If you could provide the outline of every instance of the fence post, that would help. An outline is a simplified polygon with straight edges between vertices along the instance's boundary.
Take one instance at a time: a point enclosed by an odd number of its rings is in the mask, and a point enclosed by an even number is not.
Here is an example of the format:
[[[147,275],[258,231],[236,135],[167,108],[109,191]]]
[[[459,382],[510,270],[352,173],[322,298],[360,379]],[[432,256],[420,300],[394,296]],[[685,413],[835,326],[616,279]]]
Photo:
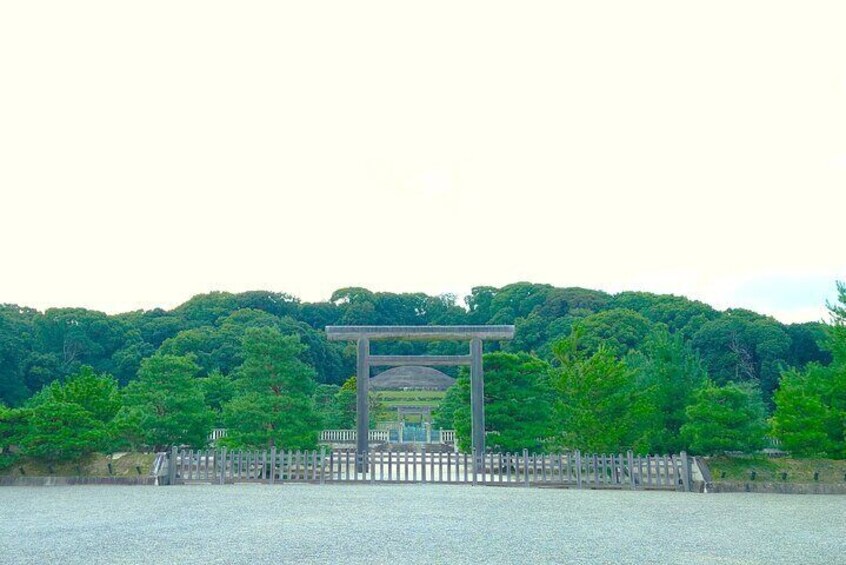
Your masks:
[[[685,492],[691,492],[691,486],[692,480],[690,464],[686,451],[682,451],[680,454],[682,470],[682,479]]]
[[[473,447],[471,456],[472,466],[472,485],[476,487],[477,481],[477,455],[476,448]]]
[[[630,487],[632,490],[636,490],[636,486],[634,474],[634,462],[633,453],[630,449],[627,453],[627,461],[629,473]]]
[[[221,459],[219,469],[220,467],[220,472],[219,485],[225,485],[226,465],[226,448],[224,447],[221,451]],[[215,451],[215,459],[217,462],[217,451]]]
[[[171,452],[170,456],[168,460],[168,485],[176,485],[176,473],[177,457],[178,451],[176,446],[172,446]]]
[[[426,444],[421,445],[421,453],[422,469],[421,474],[422,482],[425,483],[427,482],[426,463]]]
[[[275,483],[275,478],[276,456],[276,448],[273,444],[270,451],[270,461],[269,480],[269,484],[272,485]]]
[[[324,468],[325,462],[325,452],[326,448],[325,445],[321,445],[320,456],[320,474],[319,481],[321,485],[325,484]]]
[[[576,478],[577,483],[577,487],[581,489],[582,487],[582,463],[580,450],[576,450],[575,453]]]
[[[524,475],[524,486],[529,488],[529,456],[528,449],[523,449]]]

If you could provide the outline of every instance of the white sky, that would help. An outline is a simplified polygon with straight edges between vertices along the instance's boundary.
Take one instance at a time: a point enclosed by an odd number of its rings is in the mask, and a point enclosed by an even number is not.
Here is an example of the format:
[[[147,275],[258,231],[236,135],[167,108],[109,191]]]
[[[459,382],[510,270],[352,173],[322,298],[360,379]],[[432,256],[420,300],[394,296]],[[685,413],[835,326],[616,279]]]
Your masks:
[[[112,312],[178,304],[197,292],[267,288],[321,301],[339,286],[364,286],[375,290],[467,293],[473,285],[501,285],[521,280],[610,290],[639,289],[688,295],[720,307],[747,306],[787,321],[821,319],[837,278],[846,279],[843,214],[846,183],[846,1],[713,1],[385,2],[40,1],[0,2],[0,301],[39,307],[80,305]]]

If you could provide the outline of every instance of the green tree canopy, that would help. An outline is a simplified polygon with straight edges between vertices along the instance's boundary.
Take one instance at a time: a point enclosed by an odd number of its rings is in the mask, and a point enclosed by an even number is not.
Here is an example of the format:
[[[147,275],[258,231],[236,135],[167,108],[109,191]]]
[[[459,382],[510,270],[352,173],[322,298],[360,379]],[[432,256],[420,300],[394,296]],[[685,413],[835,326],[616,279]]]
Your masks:
[[[16,409],[0,404],[0,456],[8,455],[13,446],[19,446],[28,426],[29,415],[30,411],[26,409]],[[0,458],[0,469],[4,462],[4,458]]]
[[[52,461],[78,459],[92,452],[110,450],[114,442],[113,420],[122,406],[116,380],[109,375],[99,375],[90,367],[84,366],[63,384],[56,380],[28,401],[28,425],[21,439],[21,446],[26,455]]]
[[[704,324],[695,335],[692,344],[699,352],[711,378],[718,384],[724,384],[730,381],[740,382],[747,381],[759,386],[766,400],[771,398],[772,392],[776,387],[784,362],[789,356],[791,343],[790,338],[782,326],[776,320],[745,310],[735,309],[726,312],[718,318]]]
[[[77,460],[88,454],[100,450],[110,443],[111,438],[106,427],[95,419],[79,404],[49,400],[32,409],[30,414],[28,430],[22,441],[23,452],[28,456],[53,461]]]
[[[630,353],[625,360],[627,366],[634,370],[636,386],[641,393],[638,410],[639,415],[637,426],[639,430],[635,446],[638,451],[654,453],[677,453],[687,448],[679,432],[686,421],[686,407],[692,403],[694,393],[707,380],[707,374],[701,364],[698,356],[684,341],[680,334],[672,335],[665,331],[657,331],[647,339],[640,351]]]
[[[630,350],[637,348],[641,345],[652,329],[652,324],[648,319],[633,310],[621,309],[613,309],[590,315],[577,323],[580,329],[579,346],[583,348],[590,354],[599,350],[600,346],[621,358]]]
[[[759,389],[750,383],[728,383],[721,387],[709,380],[695,392],[693,404],[686,409],[687,421],[681,428],[681,434],[693,454],[712,455],[730,451],[753,452],[763,447],[766,428],[764,417],[765,412]]]
[[[222,418],[223,406],[234,398],[236,394],[236,388],[234,380],[218,371],[214,371],[207,377],[199,379],[200,387],[204,397],[206,405],[215,415],[215,425],[222,425]]]
[[[304,348],[296,336],[284,336],[277,330],[270,328],[255,328],[247,330],[243,340],[244,362],[236,372],[237,378],[238,396],[224,406],[224,420],[228,428],[227,444],[240,447],[281,447],[285,449],[312,449],[316,447],[321,423],[312,395],[315,389],[314,370],[298,358]]]
[[[554,424],[556,433],[553,446],[563,449],[577,449],[596,452],[612,452],[632,448],[636,434],[638,396],[633,373],[613,352],[601,344],[593,354],[589,355],[579,346],[580,334],[578,328],[572,335],[556,343],[554,349],[559,366],[551,373],[551,384],[556,393]]]
[[[202,447],[207,443],[214,419],[213,413],[206,405],[200,383],[195,377],[200,369],[191,357],[162,354],[157,354],[144,360],[139,371],[139,379],[129,384],[124,391],[124,401],[129,413],[122,415],[123,422],[138,422],[139,434],[145,444],[157,450],[162,450],[174,445],[188,445],[194,447]]]
[[[831,316],[830,334],[824,345],[834,359],[829,367],[813,362],[803,370],[789,370],[782,376],[779,388],[775,395],[775,410],[772,420],[774,434],[782,440],[785,449],[798,456],[821,456],[846,459],[846,285],[838,283],[838,302],[828,305]]]
[[[524,353],[515,354],[499,352],[485,354],[483,358],[484,371],[485,429],[488,434],[486,440],[487,448],[496,451],[516,452],[525,449],[538,451],[550,431],[551,393],[548,382],[549,365],[544,361]],[[461,449],[469,450],[471,446],[471,428],[470,381],[469,372],[463,367],[455,384],[451,389],[453,397],[453,423]],[[445,423],[443,415],[438,422]]]
[[[826,457],[841,458],[846,457],[844,438],[844,427],[846,427],[846,413],[836,409],[829,400],[836,398],[837,379],[846,381],[846,372],[814,365],[803,371],[790,370],[784,374],[774,398],[776,408],[772,420],[773,434],[782,441],[783,448],[798,457]]]

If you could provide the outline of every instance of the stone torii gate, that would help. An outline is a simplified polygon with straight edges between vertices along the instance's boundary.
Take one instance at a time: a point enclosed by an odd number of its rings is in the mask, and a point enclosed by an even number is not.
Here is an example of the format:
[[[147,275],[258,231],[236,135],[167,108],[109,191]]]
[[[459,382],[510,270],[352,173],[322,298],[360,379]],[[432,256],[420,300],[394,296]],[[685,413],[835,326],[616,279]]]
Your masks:
[[[326,326],[327,339],[334,341],[357,341],[357,450],[359,454],[368,452],[369,409],[368,400],[370,372],[370,366],[401,366],[405,365],[444,366],[469,365],[471,382],[472,446],[477,456],[485,453],[484,388],[482,354],[482,340],[510,340],[514,334],[514,325],[502,326]],[[444,355],[370,355],[370,340],[399,340],[458,340],[470,342],[469,355],[448,356]]]

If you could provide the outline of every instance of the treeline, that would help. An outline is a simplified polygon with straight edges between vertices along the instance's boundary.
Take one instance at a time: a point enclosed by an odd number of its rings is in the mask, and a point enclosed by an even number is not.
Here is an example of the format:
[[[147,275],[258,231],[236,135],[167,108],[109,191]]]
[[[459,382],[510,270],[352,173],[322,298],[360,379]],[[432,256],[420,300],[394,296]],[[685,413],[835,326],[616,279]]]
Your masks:
[[[161,451],[175,444],[199,448],[207,445],[212,427],[225,426],[228,435],[219,443],[236,447],[263,448],[281,445],[288,449],[311,449],[317,445],[319,431],[323,426],[350,427],[355,418],[355,379],[343,386],[317,385],[313,368],[300,359],[306,351],[298,336],[284,335],[276,328],[249,328],[234,346],[243,360],[228,376],[216,371],[204,377],[194,355],[154,354],[141,362],[137,378],[122,388],[113,376],[84,366],[75,374],[46,386],[19,408],[0,408],[0,467],[10,464],[19,456],[51,461],[79,460],[94,452],[149,450]]]
[[[602,343],[618,357],[642,348],[653,331],[664,330],[686,343],[699,355],[707,373],[715,383],[750,382],[758,385],[769,408],[782,370],[789,367],[801,369],[811,362],[829,364],[832,354],[821,346],[827,332],[825,323],[783,324],[768,316],[737,308],[720,312],[703,303],[676,296],[634,292],[614,294],[579,288],[558,288],[543,284],[517,283],[500,288],[476,287],[461,306],[452,295],[375,293],[361,288],[338,289],[327,302],[304,303],[287,294],[259,291],[234,294],[219,292],[199,295],[169,312],[160,309],[112,315],[80,308],[53,308],[43,312],[14,305],[0,305],[0,403],[18,407],[44,386],[78,372],[83,365],[114,376],[122,386],[136,378],[143,360],[155,354],[194,355],[202,377],[217,372],[227,376],[244,361],[239,342],[249,328],[272,327],[287,335],[298,335],[305,348],[300,358],[315,369],[318,383],[341,385],[355,370],[355,349],[347,344],[327,341],[322,330],[327,325],[516,324],[515,340],[501,344],[504,351],[531,353],[548,362],[556,363],[552,344],[569,335],[575,324],[581,325],[581,344],[590,351]],[[454,354],[465,346],[451,342],[380,342],[373,345],[379,352]],[[488,351],[496,350],[499,344],[489,344]]]
[[[846,458],[846,286],[838,284],[839,301],[829,307],[833,323],[826,327],[820,344],[830,362],[811,361],[801,368],[778,365],[772,410],[765,401],[764,381],[738,369],[733,378],[716,379],[692,340],[685,340],[683,332],[671,332],[666,325],[654,324],[637,347],[620,347],[619,332],[597,340],[590,316],[574,323],[568,336],[551,343],[552,362],[524,353],[497,352],[485,356],[486,428],[489,448],[500,451],[548,451],[582,449],[591,452],[616,452],[627,448],[639,453],[676,453],[711,454],[737,451],[749,454],[766,446],[767,435],[782,440],[782,447],[796,456]],[[465,369],[449,392],[436,415],[435,426],[455,428],[462,449],[470,449],[470,378]]]
[[[325,340],[324,325],[516,324],[515,340],[486,346],[486,401],[491,447],[563,449],[709,452],[760,447],[764,433],[775,433],[793,452],[843,457],[844,397],[844,288],[840,286],[840,305],[831,306],[833,323],[785,324],[746,310],[717,311],[702,303],[674,296],[627,292],[614,295],[583,289],[519,283],[500,288],[476,287],[461,307],[453,296],[377,293],[357,288],[339,289],[327,303],[302,303],[288,295],[266,292],[200,294],[174,310],[141,311],[111,316],[83,309],[51,309],[44,312],[8,305],[0,308],[0,417],[0,450],[15,445],[23,453],[45,458],[74,457],[89,451],[164,447],[171,444],[203,445],[212,426],[227,426],[230,445],[312,447],[320,427],[353,427],[355,347]],[[442,427],[455,427],[462,441],[469,439],[469,387],[463,373],[438,414]],[[376,342],[376,352],[402,354],[463,354],[466,344],[451,342]]]

